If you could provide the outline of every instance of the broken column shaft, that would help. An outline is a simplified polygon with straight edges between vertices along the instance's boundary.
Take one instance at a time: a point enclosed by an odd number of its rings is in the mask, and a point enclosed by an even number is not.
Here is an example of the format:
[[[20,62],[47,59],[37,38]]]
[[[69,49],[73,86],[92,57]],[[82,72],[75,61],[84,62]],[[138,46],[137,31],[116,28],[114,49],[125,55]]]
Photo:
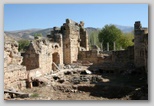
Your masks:
[[[114,52],[116,50],[116,46],[114,41],[113,43],[113,48]]]
[[[109,41],[107,44],[107,51],[109,51]]]

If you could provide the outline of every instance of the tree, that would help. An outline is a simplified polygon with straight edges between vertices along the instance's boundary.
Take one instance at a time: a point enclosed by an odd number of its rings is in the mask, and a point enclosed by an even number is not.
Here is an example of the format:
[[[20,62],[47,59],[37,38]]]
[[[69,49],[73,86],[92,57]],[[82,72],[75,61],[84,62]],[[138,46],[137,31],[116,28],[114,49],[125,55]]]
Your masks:
[[[113,50],[113,42],[117,43],[116,44],[116,49],[120,49],[121,44],[120,44],[119,40],[122,35],[122,31],[119,29],[115,27],[117,26],[111,25],[105,25],[102,29],[98,35],[99,41],[102,42],[103,42],[103,49],[107,49],[107,44],[108,42],[110,46],[109,47],[110,50]]]
[[[120,38],[119,41],[119,45],[120,43],[121,47],[125,49],[129,46],[131,46],[135,44],[131,41],[135,38],[134,37],[133,33],[123,33]]]
[[[42,34],[40,33],[35,33],[34,35],[34,39],[39,39],[37,38],[42,37]]]
[[[20,40],[18,41],[19,45],[18,50],[21,51],[25,51],[27,46],[29,46],[30,42],[29,40]]]

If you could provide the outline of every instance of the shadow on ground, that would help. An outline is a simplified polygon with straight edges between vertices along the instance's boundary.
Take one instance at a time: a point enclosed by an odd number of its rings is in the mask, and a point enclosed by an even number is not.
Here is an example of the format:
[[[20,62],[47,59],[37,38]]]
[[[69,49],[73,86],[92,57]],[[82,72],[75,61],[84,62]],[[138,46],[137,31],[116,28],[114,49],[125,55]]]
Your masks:
[[[146,75],[114,75],[102,75],[103,78],[106,78],[110,80],[109,82],[103,83],[105,82],[97,83],[93,86],[78,86],[78,90],[86,92],[90,92],[90,95],[93,96],[106,98],[110,99],[114,99],[114,98],[118,99],[126,97],[130,96],[129,97],[128,99],[133,100],[147,100],[148,98],[148,87],[146,77],[147,79]]]

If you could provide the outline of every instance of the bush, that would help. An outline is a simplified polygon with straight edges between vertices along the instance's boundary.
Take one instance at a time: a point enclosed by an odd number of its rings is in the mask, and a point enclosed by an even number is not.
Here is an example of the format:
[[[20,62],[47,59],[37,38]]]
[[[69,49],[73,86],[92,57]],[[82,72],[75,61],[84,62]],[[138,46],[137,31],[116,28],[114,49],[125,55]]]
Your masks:
[[[42,37],[42,34],[40,33],[35,33],[34,35],[34,39],[39,39],[37,38]]]
[[[30,42],[29,40],[19,40],[18,43],[19,43],[19,47],[18,50],[21,51],[25,51],[27,46],[29,46]]]

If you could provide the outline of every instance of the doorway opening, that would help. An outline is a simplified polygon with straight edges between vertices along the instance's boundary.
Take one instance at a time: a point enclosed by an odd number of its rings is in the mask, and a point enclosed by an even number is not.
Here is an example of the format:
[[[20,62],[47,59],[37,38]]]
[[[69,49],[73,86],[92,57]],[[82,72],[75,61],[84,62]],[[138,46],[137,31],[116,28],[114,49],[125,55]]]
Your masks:
[[[53,53],[52,56],[53,59],[52,70],[55,71],[58,69],[60,62],[60,58],[58,53],[56,52],[57,53]]]

